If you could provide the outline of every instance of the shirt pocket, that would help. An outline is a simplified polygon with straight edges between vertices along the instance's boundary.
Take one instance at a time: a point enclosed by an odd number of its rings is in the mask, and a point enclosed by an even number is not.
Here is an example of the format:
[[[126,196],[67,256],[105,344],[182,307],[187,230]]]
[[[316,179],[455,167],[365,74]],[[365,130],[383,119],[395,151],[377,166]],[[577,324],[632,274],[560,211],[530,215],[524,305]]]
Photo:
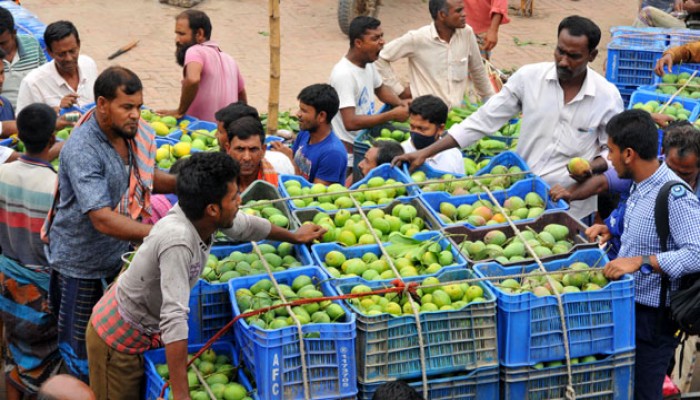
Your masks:
[[[467,58],[462,58],[464,59],[454,61],[450,61],[448,67],[448,77],[450,81],[459,82],[467,79],[468,75],[468,69]]]
[[[575,157],[580,156],[588,159],[587,153],[595,154],[594,150],[596,138],[595,129],[593,128],[583,126],[581,127],[577,127],[566,125],[561,127],[561,135],[558,141],[558,148],[559,152],[568,157]]]

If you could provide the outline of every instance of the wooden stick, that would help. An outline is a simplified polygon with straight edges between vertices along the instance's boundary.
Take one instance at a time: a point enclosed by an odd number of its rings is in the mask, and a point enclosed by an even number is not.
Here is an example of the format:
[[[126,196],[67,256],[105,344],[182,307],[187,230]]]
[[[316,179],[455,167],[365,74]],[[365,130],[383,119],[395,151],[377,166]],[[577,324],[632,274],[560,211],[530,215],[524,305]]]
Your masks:
[[[280,57],[281,45],[280,22],[280,0],[269,0],[269,16],[270,34],[269,38],[270,56],[270,81],[268,105],[267,134],[274,134],[278,129],[278,118],[280,90]]]

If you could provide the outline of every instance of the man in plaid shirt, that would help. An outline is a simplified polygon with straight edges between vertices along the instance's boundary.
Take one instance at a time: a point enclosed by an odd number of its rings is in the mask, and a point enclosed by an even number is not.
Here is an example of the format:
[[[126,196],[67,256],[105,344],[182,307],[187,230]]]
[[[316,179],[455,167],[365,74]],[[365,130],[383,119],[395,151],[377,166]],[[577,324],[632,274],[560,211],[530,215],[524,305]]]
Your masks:
[[[660,307],[660,290],[662,273],[670,279],[672,291],[678,288],[681,276],[700,271],[700,204],[694,193],[680,185],[674,186],[669,195],[669,215],[670,237],[666,252],[662,252],[654,217],[654,210],[659,189],[668,181],[683,181],[664,164],[657,161],[658,146],[656,126],[648,113],[641,110],[628,110],[612,118],[607,125],[609,153],[608,157],[620,178],[632,179],[633,183],[628,200],[619,256],[605,266],[604,273],[608,278],[617,279],[626,274],[634,274],[636,295],[636,334],[635,399],[661,399],[664,376],[680,339],[675,335],[679,327],[668,315],[666,307]],[[596,226],[604,240],[609,239],[610,233],[604,225]],[[651,273],[642,268],[643,264],[651,269]]]

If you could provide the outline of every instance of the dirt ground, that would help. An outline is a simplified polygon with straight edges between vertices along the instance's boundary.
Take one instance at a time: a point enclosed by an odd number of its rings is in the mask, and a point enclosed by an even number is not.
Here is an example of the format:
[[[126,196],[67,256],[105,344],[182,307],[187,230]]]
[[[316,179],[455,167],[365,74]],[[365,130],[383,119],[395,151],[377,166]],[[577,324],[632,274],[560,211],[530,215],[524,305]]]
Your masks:
[[[145,103],[156,108],[174,108],[178,104],[181,70],[174,60],[174,18],[182,9],[161,4],[155,0],[24,0],[21,4],[35,13],[47,24],[60,19],[68,19],[75,23],[81,35],[82,53],[93,57],[101,69],[111,64],[119,64],[135,70],[145,83]],[[301,89],[309,84],[327,81],[332,67],[346,53],[348,46],[347,37],[339,30],[336,17],[337,0],[286,0],[281,2],[282,48],[282,62],[280,104],[282,109],[296,110],[296,96]],[[534,17],[520,17],[511,12],[512,22],[503,26],[493,57],[496,66],[503,69],[511,69],[527,63],[551,60],[559,21],[565,16],[577,14],[589,17],[599,24],[603,32],[601,53],[592,66],[599,72],[603,72],[610,26],[630,24],[634,17],[637,1],[623,0],[534,0]],[[268,43],[269,21],[266,0],[206,0],[196,7],[210,14],[213,24],[213,39],[239,62],[245,79],[250,103],[263,111],[267,108],[269,72],[269,50]],[[431,23],[426,0],[385,0],[379,14],[387,41],[407,31]],[[141,40],[136,48],[111,62],[106,57],[133,39]],[[515,7],[520,0],[510,0]],[[399,65],[399,71],[405,71],[405,66]]]

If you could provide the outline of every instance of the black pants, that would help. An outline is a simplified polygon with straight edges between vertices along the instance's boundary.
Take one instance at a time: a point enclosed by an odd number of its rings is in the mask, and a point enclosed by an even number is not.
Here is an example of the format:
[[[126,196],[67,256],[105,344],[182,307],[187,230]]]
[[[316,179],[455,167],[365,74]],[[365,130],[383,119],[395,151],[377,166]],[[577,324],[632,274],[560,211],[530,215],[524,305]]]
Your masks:
[[[635,374],[635,400],[661,400],[663,383],[670,362],[679,343],[679,338],[675,337],[678,325],[658,310],[659,309],[636,304],[636,351]]]

